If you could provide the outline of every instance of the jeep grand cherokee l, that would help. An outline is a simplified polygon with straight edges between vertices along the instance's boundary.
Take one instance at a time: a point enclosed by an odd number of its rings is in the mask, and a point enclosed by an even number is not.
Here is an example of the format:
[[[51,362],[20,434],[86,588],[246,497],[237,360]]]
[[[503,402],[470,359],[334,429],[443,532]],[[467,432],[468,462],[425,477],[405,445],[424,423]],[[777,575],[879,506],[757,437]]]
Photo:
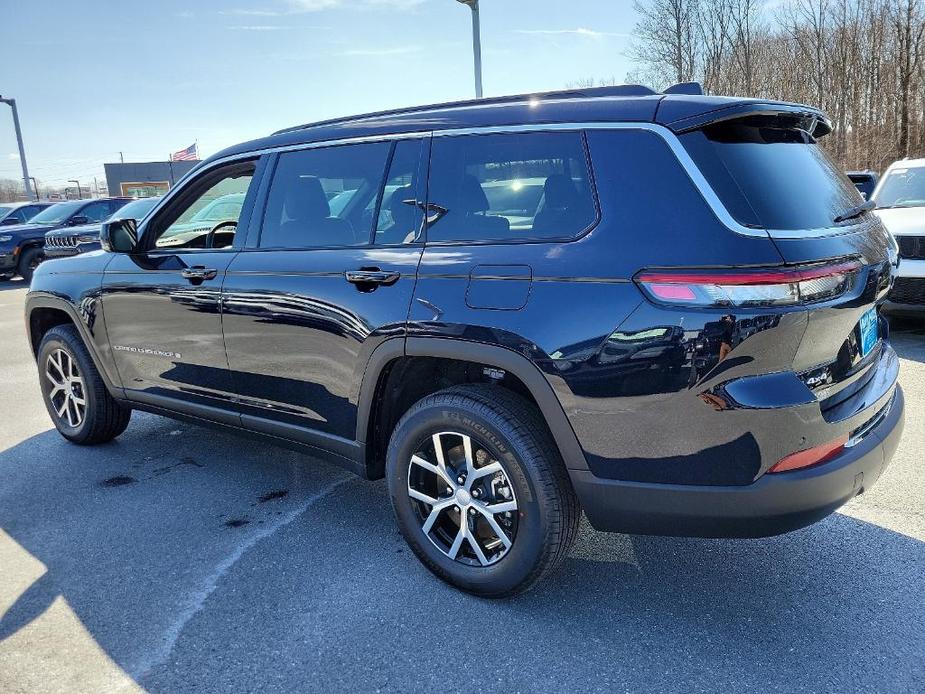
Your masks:
[[[0,274],[10,276],[18,274],[29,282],[35,269],[45,256],[43,251],[45,235],[48,231],[65,227],[77,227],[101,221],[132,199],[128,198],[105,198],[90,200],[75,200],[58,203],[47,208],[31,219],[29,223],[13,226],[0,232]]]
[[[655,93],[642,87],[617,87],[421,107],[300,126],[225,150],[199,165],[139,224],[127,219],[102,225],[103,251],[40,265],[25,306],[45,404],[60,434],[79,445],[106,442],[124,431],[134,408],[248,432],[325,457],[369,479],[385,477],[398,526],[413,551],[432,572],[466,591],[487,596],[510,595],[529,587],[565,557],[576,535],[581,510],[600,531],[748,538],[785,532],[816,522],[876,482],[897,446],[905,413],[896,357],[877,309],[890,287],[894,261],[887,232],[816,142],[832,129],[824,114],[810,107],[754,100]],[[188,235],[188,221],[217,198],[242,194],[240,214],[198,235]],[[533,187],[542,178],[542,192],[523,196],[499,194]],[[329,200],[353,190],[335,212]]]
[[[55,229],[45,233],[44,252],[45,259],[52,259],[65,257],[100,249],[99,234],[102,222],[89,224]],[[141,220],[155,205],[159,201],[160,197],[151,197],[130,201],[110,215],[104,221],[127,218]]]
[[[894,163],[887,170],[872,197],[877,206],[875,213],[896,239],[900,261],[893,287],[883,308],[890,313],[912,316],[925,316],[925,158],[900,160]]]

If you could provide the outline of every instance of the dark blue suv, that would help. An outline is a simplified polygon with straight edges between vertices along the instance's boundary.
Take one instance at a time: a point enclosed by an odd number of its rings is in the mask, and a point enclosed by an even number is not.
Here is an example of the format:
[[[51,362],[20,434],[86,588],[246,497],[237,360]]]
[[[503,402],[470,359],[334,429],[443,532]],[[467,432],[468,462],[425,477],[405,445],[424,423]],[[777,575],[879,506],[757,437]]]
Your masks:
[[[784,532],[816,522],[876,482],[897,446],[905,412],[896,359],[877,309],[889,290],[896,257],[887,232],[817,143],[832,129],[822,112],[807,106],[619,87],[502,98],[398,110],[295,127],[224,151],[199,165],[139,223],[127,218],[102,225],[103,252],[75,256],[38,267],[25,306],[46,408],[62,435],[78,445],[108,441],[124,431],[134,408],[246,432],[326,458],[368,479],[386,478],[399,529],[429,570],[464,590],[487,596],[511,595],[532,585],[566,555],[576,535],[581,510],[599,531],[749,538]],[[244,200],[204,225],[192,220],[219,200]]]
[[[0,228],[0,276],[10,277],[17,274],[30,281],[35,269],[44,258],[45,234],[50,231],[66,227],[82,227],[89,224],[101,222],[122,206],[131,201],[131,198],[111,198],[87,199],[61,202],[48,207],[30,219],[28,223],[15,225],[4,229]]]

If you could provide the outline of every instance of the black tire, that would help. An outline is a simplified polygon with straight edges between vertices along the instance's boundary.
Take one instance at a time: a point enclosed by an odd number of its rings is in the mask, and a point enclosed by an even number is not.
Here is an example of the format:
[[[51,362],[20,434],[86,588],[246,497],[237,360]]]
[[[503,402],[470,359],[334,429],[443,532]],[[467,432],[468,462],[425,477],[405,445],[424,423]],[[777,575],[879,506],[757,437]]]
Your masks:
[[[39,347],[38,358],[39,376],[43,401],[50,416],[60,434],[73,443],[81,445],[93,445],[111,441],[125,430],[131,418],[131,409],[115,400],[110,394],[76,328],[71,325],[59,325],[49,330],[44,336]],[[62,390],[52,395],[55,385],[49,373],[57,375],[63,373],[48,362],[54,356],[63,362],[63,358],[56,354],[63,351],[72,360],[82,384],[78,386],[79,397],[84,401],[83,416],[78,420],[74,410],[65,409],[66,415],[59,415],[58,408],[55,403],[60,403]]]
[[[463,385],[443,390],[420,400],[405,413],[393,432],[387,453],[386,474],[392,504],[400,531],[411,548],[426,567],[440,578],[467,592],[490,598],[506,597],[528,590],[564,559],[576,537],[580,515],[580,507],[555,443],[536,408],[520,396],[499,386]],[[432,435],[441,432],[456,432],[468,436],[503,466],[505,475],[516,497],[517,507],[512,545],[493,564],[479,565],[462,563],[437,545],[423,529],[420,509],[432,508],[415,501],[409,495],[411,460]],[[454,515],[458,527],[466,513]],[[476,519],[481,517],[470,509]]]
[[[18,268],[18,273],[27,283],[31,281],[35,268],[41,263],[44,258],[44,252],[42,248],[36,247],[32,247],[23,251],[20,257]]]

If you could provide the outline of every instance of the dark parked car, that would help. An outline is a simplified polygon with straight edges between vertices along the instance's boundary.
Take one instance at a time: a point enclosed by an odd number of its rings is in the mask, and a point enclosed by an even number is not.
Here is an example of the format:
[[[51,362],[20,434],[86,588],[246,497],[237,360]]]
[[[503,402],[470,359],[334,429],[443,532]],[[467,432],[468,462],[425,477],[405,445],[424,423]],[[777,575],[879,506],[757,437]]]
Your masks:
[[[40,212],[56,203],[48,202],[21,202],[19,203],[4,203],[0,204],[0,227],[4,227],[26,223]]]
[[[17,274],[30,281],[35,269],[42,260],[45,235],[48,231],[64,227],[77,227],[101,221],[132,199],[130,198],[103,198],[91,200],[75,200],[58,203],[47,208],[32,218],[29,223],[13,226],[7,229],[0,229],[0,276],[10,277]]]
[[[100,249],[100,243],[99,236],[102,222],[92,224],[54,229],[45,234],[44,251],[44,258],[49,259],[65,257]],[[159,197],[151,197],[131,201],[118,209],[104,221],[110,221],[126,218],[140,220],[153,208],[160,199]]]
[[[878,173],[868,170],[863,171],[851,171],[846,173],[848,177],[861,194],[865,201],[870,199],[877,185],[879,178]]]
[[[125,431],[133,408],[247,432],[326,458],[369,479],[385,477],[399,529],[427,569],[468,592],[497,597],[525,590],[563,559],[576,536],[581,509],[600,531],[748,538],[785,532],[816,522],[875,483],[897,446],[905,413],[896,357],[877,309],[890,288],[895,259],[886,230],[816,143],[832,126],[816,108],[748,99],[655,93],[642,87],[616,87],[427,106],[301,126],[225,150],[202,163],[139,224],[127,219],[102,225],[104,253],[84,254],[39,266],[26,302],[27,325],[47,409],[61,435],[78,445],[105,442]],[[217,197],[244,194],[240,215],[189,236],[188,220]]]

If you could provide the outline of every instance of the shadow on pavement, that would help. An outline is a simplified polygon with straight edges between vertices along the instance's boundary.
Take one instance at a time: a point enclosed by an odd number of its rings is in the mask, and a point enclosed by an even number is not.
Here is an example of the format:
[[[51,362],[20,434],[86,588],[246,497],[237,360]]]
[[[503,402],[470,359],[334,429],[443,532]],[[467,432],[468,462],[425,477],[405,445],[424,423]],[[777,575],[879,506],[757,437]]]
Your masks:
[[[925,543],[839,514],[811,528],[764,540],[718,541],[600,534],[586,526],[565,565],[529,594],[507,601],[484,601],[445,587],[419,564],[395,530],[384,485],[351,478],[332,466],[264,445],[143,415],[118,442],[91,450],[64,444],[54,432],[44,432],[0,454],[0,524],[24,550],[47,567],[47,573],[23,591],[0,620],[0,641],[26,630],[61,595],[108,657],[150,691],[350,690],[617,691],[781,691],[919,690],[925,676]]]

